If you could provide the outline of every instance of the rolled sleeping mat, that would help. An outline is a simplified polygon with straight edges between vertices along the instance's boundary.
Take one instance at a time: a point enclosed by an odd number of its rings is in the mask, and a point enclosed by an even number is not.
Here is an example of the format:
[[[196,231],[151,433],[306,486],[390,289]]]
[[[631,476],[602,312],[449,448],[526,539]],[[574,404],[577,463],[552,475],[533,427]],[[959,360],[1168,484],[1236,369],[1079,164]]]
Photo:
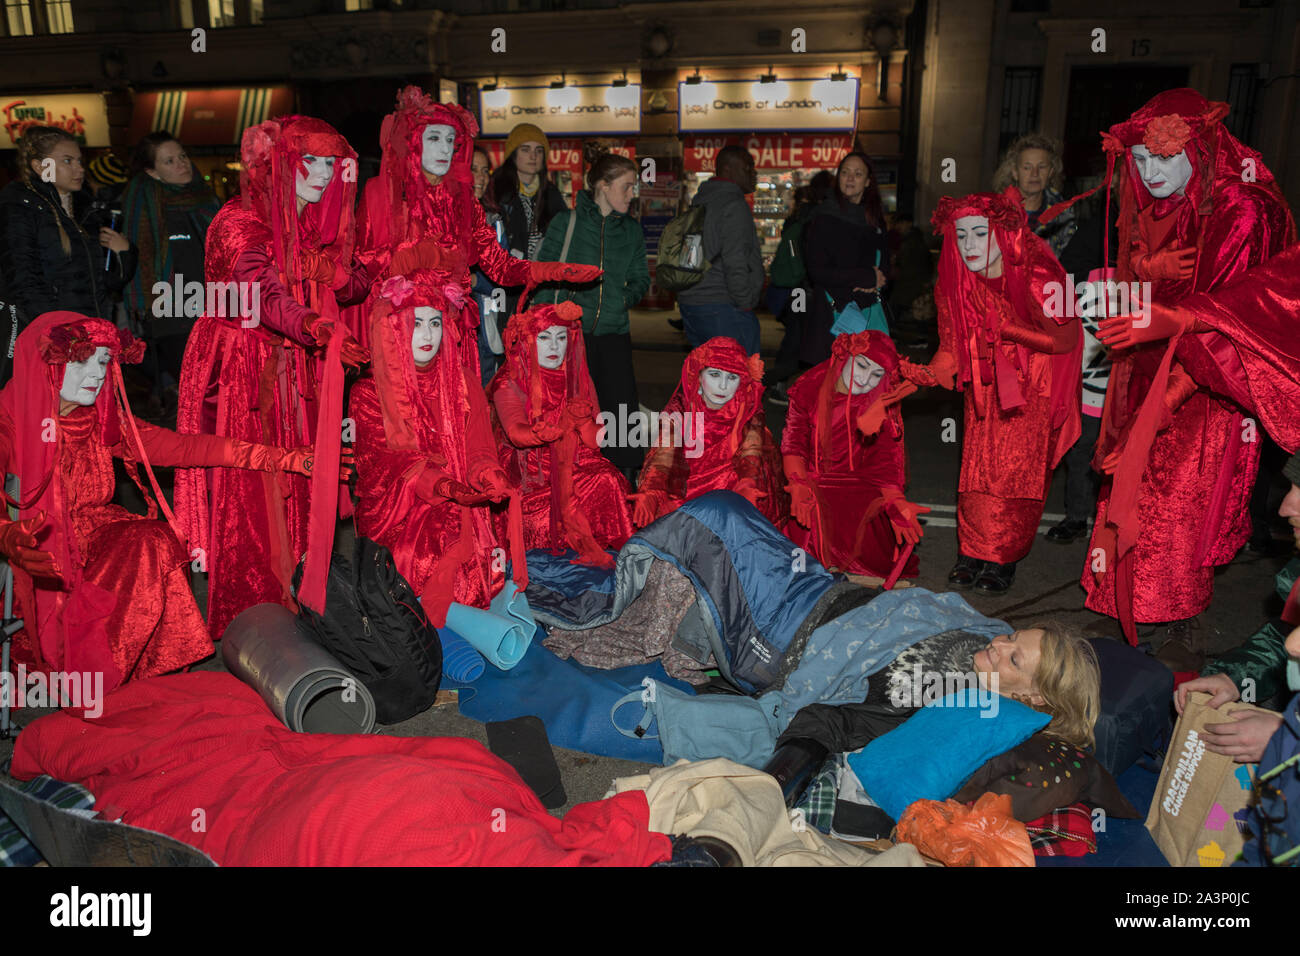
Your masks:
[[[298,733],[368,734],[374,731],[376,716],[375,701],[362,682],[342,666],[334,656],[315,642],[294,614],[279,604],[262,603],[243,611],[229,624],[222,638],[222,658],[231,673],[258,692],[284,726]]]
[[[481,677],[486,666],[483,656],[450,627],[443,627],[439,633],[442,646],[444,676],[459,683],[471,683]]]
[[[535,627],[528,627],[515,618],[500,616],[489,611],[452,602],[448,610],[446,624],[489,661],[502,670],[509,670],[519,663],[530,645]]]
[[[490,610],[499,617],[516,619],[524,626],[527,634],[532,635],[536,629],[536,621],[526,598],[526,594],[520,591],[513,580],[507,579],[502,589],[490,602]]]

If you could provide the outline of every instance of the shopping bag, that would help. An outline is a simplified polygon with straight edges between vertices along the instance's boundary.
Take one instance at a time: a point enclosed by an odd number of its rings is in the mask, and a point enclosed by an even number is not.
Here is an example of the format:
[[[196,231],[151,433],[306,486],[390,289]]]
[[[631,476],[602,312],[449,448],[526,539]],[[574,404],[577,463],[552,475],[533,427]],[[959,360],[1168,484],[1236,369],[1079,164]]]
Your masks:
[[[1239,764],[1231,757],[1217,754],[1207,749],[1202,735],[1207,725],[1228,721],[1235,712],[1260,710],[1250,704],[1228,703],[1215,710],[1207,706],[1211,695],[1195,692],[1188,695],[1185,710],[1177,722],[1145,825],[1163,854],[1172,866],[1217,867],[1230,865],[1242,851],[1255,764]]]

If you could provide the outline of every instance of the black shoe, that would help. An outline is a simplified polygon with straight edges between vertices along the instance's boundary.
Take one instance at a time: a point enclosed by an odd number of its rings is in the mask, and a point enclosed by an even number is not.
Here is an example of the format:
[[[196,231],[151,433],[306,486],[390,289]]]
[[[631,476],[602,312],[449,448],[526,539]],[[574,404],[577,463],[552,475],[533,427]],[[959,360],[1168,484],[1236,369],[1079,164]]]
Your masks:
[[[975,582],[986,565],[984,561],[959,554],[958,560],[948,575],[948,582],[955,587],[963,589],[968,588]]]
[[[1198,616],[1188,619],[1169,622],[1164,628],[1164,640],[1159,646],[1154,656],[1174,672],[1199,672],[1205,663],[1206,640]]]
[[[1008,590],[1014,581],[1016,569],[1016,562],[1001,564],[987,562],[974,583],[976,589],[987,593],[1000,594]]]
[[[684,331],[684,321],[679,318],[667,318],[668,324],[678,331]]]
[[[1088,534],[1088,524],[1086,520],[1074,520],[1066,518],[1047,531],[1046,538],[1058,543],[1068,543]]]

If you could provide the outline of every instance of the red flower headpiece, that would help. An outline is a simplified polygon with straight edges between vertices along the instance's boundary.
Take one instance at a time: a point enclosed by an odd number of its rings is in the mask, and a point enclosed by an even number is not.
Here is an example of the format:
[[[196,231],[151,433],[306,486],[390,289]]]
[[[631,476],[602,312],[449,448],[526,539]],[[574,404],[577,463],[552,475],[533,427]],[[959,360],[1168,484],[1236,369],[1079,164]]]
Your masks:
[[[1192,136],[1192,129],[1180,116],[1173,114],[1156,117],[1150,121],[1143,135],[1143,144],[1152,154],[1163,157],[1173,156],[1182,151]]]
[[[1025,226],[1025,217],[1019,192],[1014,185],[1002,193],[976,193],[961,197],[944,197],[940,199],[931,220],[934,231],[938,233],[957,219],[969,216],[979,216],[988,218],[990,225],[1014,232]]]
[[[83,362],[89,359],[99,347],[106,347],[119,363],[137,364],[142,360],[146,343],[134,337],[127,329],[119,329],[102,320],[89,319],[84,322],[76,322],[55,326],[41,340],[38,346],[39,353],[45,362],[52,365]]]

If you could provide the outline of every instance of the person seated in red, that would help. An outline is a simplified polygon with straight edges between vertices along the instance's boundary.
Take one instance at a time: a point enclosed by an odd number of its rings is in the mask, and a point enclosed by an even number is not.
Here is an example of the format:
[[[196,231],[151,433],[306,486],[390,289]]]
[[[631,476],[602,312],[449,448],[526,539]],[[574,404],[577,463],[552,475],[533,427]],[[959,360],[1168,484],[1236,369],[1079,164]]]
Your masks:
[[[919,562],[911,549],[923,533],[915,515],[929,511],[904,499],[905,459],[900,401],[917,387],[901,378],[897,352],[888,335],[875,330],[835,337],[831,358],[803,374],[789,390],[790,403],[782,438],[783,461],[793,513],[784,533],[829,569],[880,580],[892,578],[896,567],[903,578],[916,577]]]
[[[493,515],[513,488],[498,460],[490,429],[487,402],[476,375],[460,353],[465,347],[476,348],[475,340],[463,341],[466,327],[459,316],[469,303],[460,285],[448,275],[420,269],[414,281],[400,276],[386,280],[376,301],[368,337],[372,348],[373,373],[356,382],[351,391],[350,415],[354,422],[358,479],[357,532],[391,550],[398,569],[420,595],[426,613],[435,626],[443,626],[450,601],[485,608],[504,583],[504,561]]]
[[[581,324],[582,308],[571,301],[554,305],[539,305],[512,316],[505,331],[505,362],[488,386],[499,453],[509,478],[520,486],[525,547],[578,551],[578,562],[609,568],[614,564],[605,549],[619,549],[634,532],[625,504],[630,488],[624,476],[599,452],[599,404],[587,366]]]
[[[190,553],[153,475],[151,465],[244,468],[279,473],[311,474],[312,448],[290,450],[213,435],[180,435],[132,417],[118,363],[141,361],[145,344],[104,320],[59,310],[38,316],[16,340],[14,376],[0,394],[0,468],[18,478],[18,522],[0,521],[0,552],[13,567],[18,614],[26,623],[14,641],[14,659],[42,671],[102,675],[105,693],[127,681],[174,671],[211,655],[214,647],[190,588],[187,564],[204,559],[201,548]],[[115,494],[114,457],[120,458],[148,504],[147,516],[136,515],[111,502]],[[151,497],[138,471],[142,465],[154,493]],[[167,521],[156,520],[160,505]]]
[[[632,496],[634,524],[640,528],[678,508],[686,501],[713,490],[730,490],[744,496],[777,527],[783,527],[790,513],[780,456],[766,424],[762,407],[762,358],[750,356],[734,338],[714,337],[692,351],[684,362],[680,383],[658,420],[658,441],[647,453],[636,495]]]

